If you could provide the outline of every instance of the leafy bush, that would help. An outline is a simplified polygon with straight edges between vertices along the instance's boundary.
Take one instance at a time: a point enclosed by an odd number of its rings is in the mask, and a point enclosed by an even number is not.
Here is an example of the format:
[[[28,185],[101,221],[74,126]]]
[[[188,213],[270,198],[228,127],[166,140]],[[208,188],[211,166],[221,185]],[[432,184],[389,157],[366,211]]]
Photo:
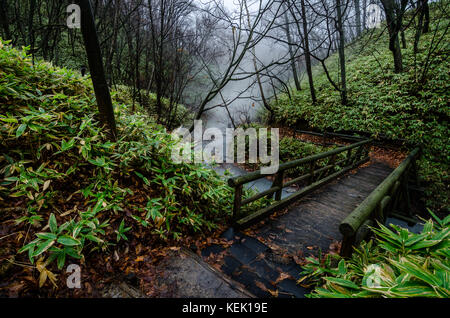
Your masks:
[[[166,115],[171,113],[171,127],[178,127],[192,122],[193,118],[193,114],[184,105],[178,104],[171,106],[175,109],[170,109],[170,101],[166,98],[162,98],[162,105],[163,109],[162,113]],[[140,111],[148,113],[151,116],[156,117],[156,112],[157,98],[155,94],[142,89],[140,93],[141,97],[141,104],[135,102],[135,108]],[[121,104],[132,105],[133,103],[132,89],[126,86],[117,85],[111,95],[114,101]],[[165,119],[169,121],[169,118]]]
[[[286,136],[282,136],[279,141],[279,159],[280,163],[284,163],[328,151],[336,148],[335,146],[327,147],[308,142],[292,137]],[[298,177],[309,172],[309,165],[303,165],[286,171],[285,176],[288,177]],[[258,136],[258,129],[265,127],[259,124],[254,123],[241,126],[244,129],[255,128]],[[326,165],[328,161],[328,158],[315,161],[318,168]],[[246,166],[251,169],[259,169],[261,164],[259,163],[254,164],[246,163]],[[271,129],[266,127],[268,130],[268,152],[270,155],[271,145],[270,147]],[[339,154],[336,160],[342,159],[346,154]],[[249,138],[246,136],[246,150],[249,146]]]
[[[345,260],[336,255],[328,255],[324,258],[319,259],[309,258],[309,262],[305,267],[300,283],[308,282],[318,287],[308,296],[313,297],[330,297],[337,298],[360,297],[437,297],[450,298],[450,215],[443,220],[432,214],[434,219],[427,220],[421,234],[414,234],[403,228],[391,224],[392,230],[381,224],[379,229],[372,228],[377,238],[361,245],[353,254],[349,260]],[[335,260],[339,262],[337,266],[332,265]]]
[[[27,252],[31,261],[48,256],[46,264],[56,260],[59,267],[64,266],[66,256],[81,258],[87,248],[94,250],[105,249],[115,241],[127,240],[127,236],[145,237],[141,232],[165,238],[178,238],[183,234],[208,231],[225,222],[231,213],[233,191],[216,172],[200,165],[171,163],[171,154],[174,141],[164,127],[155,124],[151,117],[138,111],[129,113],[130,106],[114,102],[119,139],[115,142],[108,140],[105,130],[100,124],[94,94],[89,80],[70,70],[57,68],[43,61],[37,61],[34,66],[25,50],[19,51],[0,41],[0,136],[1,140],[0,157],[0,207],[23,207],[23,214],[16,222],[31,225],[30,237],[37,237],[22,248],[20,252]]]
[[[298,159],[307,157],[313,155],[332,150],[332,149],[336,148],[335,146],[331,147],[320,146],[310,142],[305,142],[295,138],[286,136],[280,139],[280,162],[287,162]],[[287,177],[297,177],[302,175],[308,173],[310,168],[309,165],[303,165],[293,169],[287,170]],[[327,165],[329,159],[327,158],[325,159],[321,159],[316,161],[317,168],[319,168]],[[346,155],[342,153],[337,156],[338,161]],[[336,169],[340,169],[337,166]]]
[[[314,143],[302,141],[293,137],[282,137],[280,140],[280,161],[286,162],[306,157],[323,152],[330,150],[329,148],[314,144]]]
[[[430,26],[430,32],[422,35],[418,55],[413,52],[414,28],[410,28],[405,32],[408,48],[402,50],[405,71],[399,75],[393,72],[392,55],[388,48],[387,34],[380,34],[384,29],[368,33],[357,41],[346,48],[347,64],[347,83],[349,104],[344,106],[340,102],[340,95],[329,82],[320,64],[315,66],[314,82],[317,93],[318,104],[312,104],[308,90],[294,91],[291,99],[285,95],[280,97],[273,104],[275,119],[278,124],[293,127],[301,127],[306,123],[309,127],[321,130],[338,131],[369,132],[375,139],[381,136],[391,139],[404,139],[411,144],[424,144],[423,158],[419,163],[421,177],[430,185],[427,191],[429,204],[437,209],[444,208],[448,209],[448,199],[450,195],[448,177],[450,158],[448,119],[450,114],[449,104],[450,62],[448,58],[448,49],[449,35],[446,28],[449,20],[448,15],[438,24],[434,16],[446,14],[431,7],[432,22]],[[330,74],[339,74],[338,57],[336,53],[326,61]],[[428,57],[431,62],[423,85],[419,80]],[[428,56],[429,49],[441,36],[445,36],[432,55]]]

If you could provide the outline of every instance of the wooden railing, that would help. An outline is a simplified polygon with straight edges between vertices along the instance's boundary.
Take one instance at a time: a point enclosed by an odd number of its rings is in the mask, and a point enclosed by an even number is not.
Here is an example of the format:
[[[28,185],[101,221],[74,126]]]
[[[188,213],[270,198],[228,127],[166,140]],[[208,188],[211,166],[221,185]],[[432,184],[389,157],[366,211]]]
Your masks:
[[[417,187],[419,184],[416,161],[420,154],[420,148],[416,147],[409,155],[365,200],[350,214],[344,219],[339,228],[343,236],[343,240],[341,250],[341,255],[347,257],[351,255],[354,247],[358,245],[367,235],[370,231],[369,226],[375,225],[376,221],[384,224],[388,215],[390,214],[407,221],[413,220],[411,216],[411,210],[409,192],[408,186],[409,182],[409,177],[413,177]],[[397,211],[406,212],[401,214]]]
[[[267,177],[259,171],[252,172],[245,175],[229,179],[228,184],[235,189],[233,213],[233,219],[234,227],[241,229],[249,226],[261,220],[277,210],[281,209],[301,198],[325,184],[368,161],[370,148],[372,141],[370,138],[356,143],[329,151],[293,161],[280,164],[278,171],[274,176],[274,180],[271,188],[244,200],[242,198],[244,185],[253,181]],[[249,215],[241,218],[241,207],[264,197],[271,197],[275,194],[276,202]],[[301,166],[307,166],[308,173],[297,177],[287,182],[284,182],[285,173],[287,170],[294,169]],[[283,188],[306,181],[306,186],[286,198],[281,199]],[[323,167],[318,167],[319,160],[326,160]],[[343,158],[338,158],[341,153]]]

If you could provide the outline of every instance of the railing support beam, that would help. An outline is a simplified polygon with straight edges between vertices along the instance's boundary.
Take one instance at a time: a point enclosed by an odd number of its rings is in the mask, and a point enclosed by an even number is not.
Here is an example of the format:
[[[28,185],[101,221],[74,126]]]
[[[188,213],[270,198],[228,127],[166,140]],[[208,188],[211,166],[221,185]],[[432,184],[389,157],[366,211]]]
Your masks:
[[[399,193],[402,192],[402,183],[408,183],[406,175],[414,161],[420,153],[420,148],[415,148],[409,155],[371,194],[351,213],[343,220],[339,227],[340,231],[343,235],[345,241],[347,242],[345,238],[353,237],[367,220],[371,218],[373,212],[376,212],[375,218],[384,221],[386,218],[388,213],[396,208],[398,200]],[[351,250],[347,245],[341,252],[342,255],[347,255],[348,251]]]

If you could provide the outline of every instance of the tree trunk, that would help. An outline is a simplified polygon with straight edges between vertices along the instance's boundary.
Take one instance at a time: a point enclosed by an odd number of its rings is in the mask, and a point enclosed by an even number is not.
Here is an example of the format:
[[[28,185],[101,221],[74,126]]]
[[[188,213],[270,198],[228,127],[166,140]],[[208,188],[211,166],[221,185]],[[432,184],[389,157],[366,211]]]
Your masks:
[[[367,0],[363,0],[363,8],[362,17],[363,15],[362,28],[364,30],[366,30],[366,23],[367,7]]]
[[[5,40],[11,40],[11,33],[9,27],[8,13],[8,9],[7,5],[6,0],[0,0],[0,22],[2,25],[3,30],[4,32]]]
[[[152,34],[152,50],[154,69],[156,96],[156,108],[157,122],[161,124],[161,118],[163,109],[162,100],[164,92],[163,83],[163,71],[164,37],[165,27],[164,23],[166,11],[165,5],[167,4],[163,1],[160,1],[159,19],[159,26],[157,25],[158,21],[154,21],[154,9],[151,0],[148,0],[149,13],[151,34]]]
[[[407,46],[405,34],[403,30],[402,29],[401,34],[402,48],[405,49],[407,48]]]
[[[430,13],[429,9],[428,0],[422,0],[423,9],[422,7],[422,9],[424,13],[424,21],[422,33],[426,33],[429,32],[430,17]]]
[[[112,65],[115,52],[117,48],[117,41],[119,29],[118,21],[119,19],[119,12],[120,6],[116,5],[114,12],[113,25],[113,33],[111,46],[106,58],[106,68],[108,79],[107,78],[108,84],[111,88],[113,84],[113,65]]]
[[[305,61],[308,77],[311,95],[312,101],[314,104],[317,102],[314,85],[312,71],[311,60],[309,44],[308,26],[306,14],[305,1],[301,0],[302,19],[303,21],[303,33],[304,47]]]
[[[390,33],[389,48],[393,54],[394,64],[394,72],[397,73],[401,73],[403,70],[402,55],[399,40],[398,32],[391,32],[390,30],[389,35]]]
[[[30,8],[28,19],[28,45],[29,45],[31,49],[32,59],[32,63],[34,66],[35,56],[35,51],[34,42],[35,42],[33,25],[34,19],[34,15],[36,7],[36,0],[31,0],[30,3]]]
[[[90,0],[77,0],[76,3],[81,7],[81,29],[88,59],[89,66],[99,111],[101,120],[109,129],[113,140],[115,140],[117,135],[113,106],[108,86],[105,77],[101,52],[96,30],[96,28]]]
[[[394,0],[381,0],[383,5],[386,17],[386,21],[389,35],[389,48],[393,55],[394,63],[394,73],[401,73],[403,70],[402,55],[399,40],[399,33],[401,29],[402,18],[403,14],[403,3],[406,2],[407,4],[407,0],[402,0],[402,8],[398,8]]]
[[[344,106],[348,103],[347,96],[346,77],[345,54],[345,38],[342,21],[342,17],[341,0],[336,0],[337,18],[337,25],[339,36],[339,43],[338,48],[340,64],[341,82],[341,102]]]
[[[290,62],[293,74],[295,85],[297,90],[300,91],[301,89],[300,81],[299,81],[296,64],[295,62],[295,58],[291,43],[292,43],[292,40],[290,31],[290,27],[287,7],[286,9],[286,13],[284,14],[285,24],[285,30],[287,39],[289,44],[288,45],[289,52],[290,56]]]
[[[361,34],[361,15],[360,4],[360,0],[354,0],[355,9],[356,31],[358,38]]]
[[[423,31],[423,25],[424,15],[423,4],[424,0],[419,0],[418,8],[419,12],[418,17],[418,23],[415,34],[414,45],[413,50],[416,55],[418,52],[418,47],[421,35]]]
[[[256,50],[255,46],[253,46],[252,51],[254,68],[258,85],[260,92],[263,105],[269,112],[270,114],[270,122],[272,122],[273,118],[273,112],[265,96],[263,87],[260,75],[258,69],[257,63]],[[244,1],[244,3],[247,14],[247,20],[249,29],[251,29],[250,13],[248,9],[247,1],[245,0]]]

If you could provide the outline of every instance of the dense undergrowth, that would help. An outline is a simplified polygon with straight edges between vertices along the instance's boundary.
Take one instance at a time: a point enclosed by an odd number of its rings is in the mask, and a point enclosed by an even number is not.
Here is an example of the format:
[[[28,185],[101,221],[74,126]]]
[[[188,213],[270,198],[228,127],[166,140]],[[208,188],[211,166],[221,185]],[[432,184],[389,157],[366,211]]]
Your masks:
[[[295,128],[305,126],[319,130],[357,132],[366,132],[376,138],[382,137],[395,140],[403,139],[410,144],[422,144],[424,152],[420,164],[421,177],[429,184],[427,191],[429,205],[437,209],[449,209],[448,199],[450,195],[448,176],[450,158],[449,133],[448,125],[450,110],[448,106],[450,87],[449,35],[448,30],[449,16],[438,8],[437,4],[431,4],[431,31],[422,35],[417,55],[413,53],[414,28],[407,29],[405,33],[407,48],[402,50],[404,67],[404,73],[394,74],[392,55],[388,48],[386,29],[370,30],[358,40],[346,48],[347,83],[349,104],[344,106],[340,103],[340,93],[333,88],[320,65],[316,65],[314,71],[314,82],[318,100],[316,105],[312,103],[306,81],[302,83],[304,90],[294,91],[291,99],[287,96],[283,96],[273,103],[275,120],[278,124]],[[328,70],[337,82],[338,66],[338,57],[335,53],[327,61]],[[448,2],[443,1],[438,4],[448,10]],[[421,78],[426,70],[423,82]]]
[[[136,110],[133,114],[120,93],[112,92],[118,131],[118,141],[109,141],[105,129],[101,126],[90,79],[70,70],[57,68],[43,61],[36,61],[34,66],[25,50],[19,51],[0,41],[0,220],[13,220],[18,225],[9,231],[21,234],[11,241],[3,241],[5,249],[0,252],[20,250],[32,263],[39,262],[41,268],[56,263],[61,270],[68,258],[77,259],[83,258],[85,253],[99,250],[106,251],[110,246],[132,238],[145,238],[152,235],[164,239],[177,239],[184,235],[207,232],[226,222],[231,212],[233,191],[216,172],[200,165],[172,163],[171,156],[174,140],[164,127],[156,124],[148,114]]]
[[[157,98],[156,94],[143,90],[139,92],[133,92],[132,88],[122,85],[116,85],[111,93],[112,97],[117,103],[127,105],[133,109],[143,112],[156,119]],[[184,105],[170,102],[170,100],[166,98],[161,98],[162,108],[162,113],[167,114],[173,114],[173,116],[163,119],[163,123],[165,127],[174,128],[184,125],[189,125],[192,121],[194,116]],[[138,96],[133,96],[133,94]]]
[[[335,146],[328,147],[315,144],[311,142],[302,141],[293,137],[283,136],[280,140],[280,162],[287,162],[295,160],[324,152],[329,151],[337,147]],[[306,174],[310,172],[310,165],[302,165],[298,167],[293,169],[287,170],[287,177],[297,177]],[[315,164],[317,168],[323,167],[327,165],[329,158],[326,158],[317,160]],[[345,157],[345,153],[341,153],[336,156],[337,162]],[[333,168],[339,171],[340,167],[337,166]]]
[[[335,149],[337,146],[324,146],[307,141],[305,141],[289,136],[280,136],[279,143],[279,162],[284,163],[303,158]],[[300,165],[298,167],[286,170],[285,177],[292,178],[298,177],[309,172],[310,168],[309,165]],[[241,126],[244,129],[249,129],[253,128],[256,129],[256,135],[260,134],[258,129],[265,128],[263,125],[254,123]],[[251,170],[256,170],[261,168],[261,163],[249,163],[246,159],[245,167]],[[327,165],[329,158],[321,159],[316,161],[316,167],[319,168]],[[341,153],[337,157],[338,160],[344,158],[345,154]],[[267,151],[270,155],[271,149],[270,141],[268,142],[268,147]],[[269,128],[268,133],[268,140],[271,141],[271,131]],[[249,140],[246,136],[246,147],[249,148]],[[337,165],[334,169],[340,169]]]
[[[382,225],[378,228],[372,228],[376,238],[362,244],[353,254],[350,259],[344,259],[332,253],[320,258],[308,258],[309,263],[304,267],[303,276],[298,283],[316,287],[309,297],[318,297],[347,298],[353,297],[362,298],[384,297],[395,298],[418,297],[433,297],[450,298],[450,215],[442,220],[433,214],[433,219],[426,221],[420,234],[410,233],[407,229],[393,225],[389,228]]]

